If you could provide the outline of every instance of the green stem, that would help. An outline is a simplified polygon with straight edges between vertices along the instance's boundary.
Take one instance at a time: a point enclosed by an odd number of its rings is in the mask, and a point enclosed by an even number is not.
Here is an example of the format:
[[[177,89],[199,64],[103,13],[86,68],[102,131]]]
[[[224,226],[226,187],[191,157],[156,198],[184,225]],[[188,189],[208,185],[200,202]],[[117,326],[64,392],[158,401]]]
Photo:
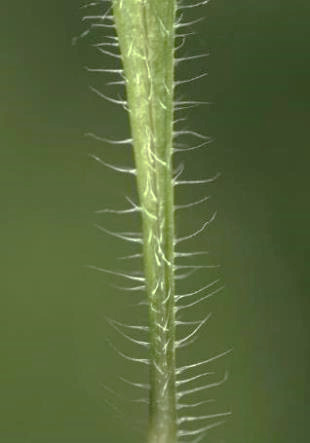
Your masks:
[[[174,68],[174,29],[176,4],[175,0],[114,0],[113,9],[127,87],[127,97],[137,173],[137,183],[143,222],[143,237],[144,267],[146,287],[149,305],[150,349],[150,417],[148,443],[176,443],[175,333],[174,243],[175,237],[174,214],[174,198],[172,168],[173,110]]]

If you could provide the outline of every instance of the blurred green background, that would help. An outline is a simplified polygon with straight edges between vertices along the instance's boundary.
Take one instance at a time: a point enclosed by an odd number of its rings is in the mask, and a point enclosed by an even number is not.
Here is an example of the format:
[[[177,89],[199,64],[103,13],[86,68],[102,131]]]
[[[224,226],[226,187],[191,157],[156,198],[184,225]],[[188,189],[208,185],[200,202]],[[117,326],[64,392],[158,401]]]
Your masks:
[[[95,215],[94,210],[107,207],[122,208],[126,206],[124,195],[135,196],[134,182],[97,164],[88,156],[91,152],[117,164],[131,164],[131,153],[127,147],[114,147],[83,137],[86,131],[114,139],[128,137],[127,115],[120,109],[91,94],[87,84],[101,86],[102,78],[84,71],[83,65],[111,67],[116,64],[107,57],[96,57],[87,38],[72,47],[71,38],[82,32],[80,4],[76,1],[16,1],[3,4],[1,19],[1,214],[1,298],[0,443],[63,443],[142,442],[146,412],[145,407],[129,401],[141,395],[120,380],[119,376],[142,382],[146,375],[143,369],[121,359],[106,341],[134,356],[139,353],[107,325],[105,316],[132,323],[145,322],[145,309],[134,307],[138,296],[121,292],[114,287],[125,282],[85,268],[89,264],[118,269],[130,267],[115,258],[133,251],[131,247],[96,230],[94,222],[116,230],[137,230],[136,221],[125,217]],[[219,211],[216,221],[191,247],[210,250],[210,260],[221,263],[220,273],[226,287],[222,295],[188,313],[190,319],[200,318],[212,309],[212,318],[196,345],[183,351],[179,361],[192,362],[233,347],[234,353],[214,366],[221,376],[225,367],[230,370],[230,378],[226,385],[211,394],[218,399],[213,412],[231,408],[234,414],[223,427],[211,432],[205,441],[224,443],[306,443],[309,439],[309,325],[309,149],[309,4],[304,1],[253,0],[241,1],[216,0],[204,8],[189,11],[189,19],[205,15],[205,20],[194,27],[198,34],[189,39],[183,50],[182,56],[210,51],[209,58],[181,65],[178,69],[179,80],[208,70],[208,77],[182,88],[180,97],[208,100],[212,104],[185,113],[184,129],[199,130],[216,138],[203,152],[193,151],[182,156],[186,167],[184,177],[208,177],[220,170],[221,178],[213,184],[190,189],[178,189],[177,202],[183,203],[207,193],[213,196],[209,204],[183,213],[177,227],[181,234],[197,229],[215,208]],[[180,289],[197,288],[219,271],[196,272]],[[118,87],[110,86],[105,91],[116,98]]]

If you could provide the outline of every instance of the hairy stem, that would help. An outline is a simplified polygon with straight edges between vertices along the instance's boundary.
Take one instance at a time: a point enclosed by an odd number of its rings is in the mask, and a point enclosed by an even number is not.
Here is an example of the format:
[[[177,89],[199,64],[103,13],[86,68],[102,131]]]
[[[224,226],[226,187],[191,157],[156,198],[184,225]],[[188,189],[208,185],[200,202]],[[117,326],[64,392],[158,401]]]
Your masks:
[[[175,238],[174,215],[174,194],[172,161],[173,118],[174,58],[174,29],[176,4],[175,0],[114,0],[113,9],[127,87],[127,100],[133,141],[137,175],[137,183],[142,215],[143,233],[144,270],[149,309],[150,347],[150,402],[149,443],[176,443],[176,403],[175,362],[174,250]]]

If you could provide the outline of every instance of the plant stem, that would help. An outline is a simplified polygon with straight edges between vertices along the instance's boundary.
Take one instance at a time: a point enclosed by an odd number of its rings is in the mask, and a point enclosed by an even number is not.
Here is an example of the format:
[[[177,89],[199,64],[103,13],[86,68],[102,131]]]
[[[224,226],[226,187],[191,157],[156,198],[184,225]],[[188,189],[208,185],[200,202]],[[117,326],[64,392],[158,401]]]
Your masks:
[[[174,33],[176,0],[113,0],[113,9],[127,87],[127,97],[137,174],[137,185],[142,215],[144,268],[146,288],[149,306],[150,348],[150,415],[148,443],[176,443],[175,339],[174,272],[174,253],[175,237],[173,176],[172,167],[174,63]]]

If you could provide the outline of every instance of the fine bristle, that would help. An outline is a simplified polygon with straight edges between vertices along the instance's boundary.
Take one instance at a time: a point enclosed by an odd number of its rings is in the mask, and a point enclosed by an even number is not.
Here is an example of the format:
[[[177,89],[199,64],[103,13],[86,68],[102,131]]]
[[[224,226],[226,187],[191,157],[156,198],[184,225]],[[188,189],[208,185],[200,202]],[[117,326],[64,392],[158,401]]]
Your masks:
[[[81,6],[84,31],[72,41],[84,40],[101,59],[100,66],[83,66],[93,81],[104,78],[99,87],[89,86],[90,92],[109,103],[119,105],[128,113],[132,134],[125,138],[103,137],[89,131],[85,135],[107,151],[88,155],[95,161],[114,172],[132,176],[137,183],[137,195],[133,198],[126,197],[127,204],[123,206],[114,201],[109,208],[98,209],[94,212],[104,218],[103,223],[96,223],[95,227],[103,233],[130,245],[118,258],[121,269],[116,271],[112,266],[88,266],[88,268],[99,271],[116,281],[129,280],[128,286],[111,285],[123,296],[126,291],[138,307],[147,308],[149,316],[148,325],[145,311],[141,321],[128,323],[106,317],[108,325],[128,347],[125,353],[107,339],[109,345],[122,359],[148,367],[149,382],[134,381],[120,374],[118,380],[132,388],[146,391],[145,397],[129,400],[137,404],[155,406],[162,414],[173,396],[177,432],[171,443],[191,442],[200,443],[208,431],[223,424],[232,411],[216,412],[201,409],[211,407],[216,400],[205,397],[207,392],[224,384],[228,377],[228,371],[220,380],[213,366],[208,366],[228,355],[231,349],[196,362],[176,366],[175,359],[183,358],[182,349],[196,341],[208,325],[211,314],[204,303],[222,291],[224,287],[220,279],[211,274],[220,266],[208,263],[208,251],[202,246],[195,247],[217,215],[203,205],[210,200],[209,185],[215,182],[221,174],[185,178],[194,158],[214,140],[211,136],[186,126],[188,119],[187,111],[211,103],[204,100],[186,97],[186,89],[209,75],[201,68],[191,75],[182,73],[183,65],[193,66],[209,57],[209,52],[187,54],[186,46],[190,37],[195,34],[193,28],[205,18],[185,18],[192,10],[206,5],[209,0],[195,2],[177,1],[173,11],[174,25],[157,11],[155,2],[139,1],[134,4],[143,10],[142,18],[136,25],[141,34],[129,41],[131,29],[121,30],[116,16],[129,5],[123,0],[99,0],[86,3]],[[119,161],[109,160],[111,152],[118,149],[128,156],[127,145],[132,149],[135,167]],[[150,43],[149,28],[154,25],[159,41],[163,40],[159,55],[153,53],[155,45]],[[189,289],[187,279],[203,273],[207,283],[193,285],[194,290]],[[182,221],[189,213],[198,227],[186,234],[186,223]],[[111,407],[118,412],[113,400],[124,401],[117,392],[105,387],[112,397]],[[134,217],[139,218],[139,226],[131,231]],[[190,317],[199,303],[201,315]],[[205,214],[196,222],[195,211]],[[148,21],[146,15],[151,9],[154,16]],[[169,68],[159,68],[160,62],[169,64]],[[186,159],[186,170],[184,161],[176,162],[180,156]],[[156,379],[157,393],[151,392]],[[160,411],[160,400],[167,401]],[[134,60],[132,66],[128,69],[129,60]],[[130,346],[137,350],[132,356]],[[143,293],[143,300],[135,295]],[[155,398],[156,405],[148,405]],[[198,410],[197,415],[187,414]],[[164,60],[167,53],[172,58]],[[108,227],[116,225],[115,230]]]

